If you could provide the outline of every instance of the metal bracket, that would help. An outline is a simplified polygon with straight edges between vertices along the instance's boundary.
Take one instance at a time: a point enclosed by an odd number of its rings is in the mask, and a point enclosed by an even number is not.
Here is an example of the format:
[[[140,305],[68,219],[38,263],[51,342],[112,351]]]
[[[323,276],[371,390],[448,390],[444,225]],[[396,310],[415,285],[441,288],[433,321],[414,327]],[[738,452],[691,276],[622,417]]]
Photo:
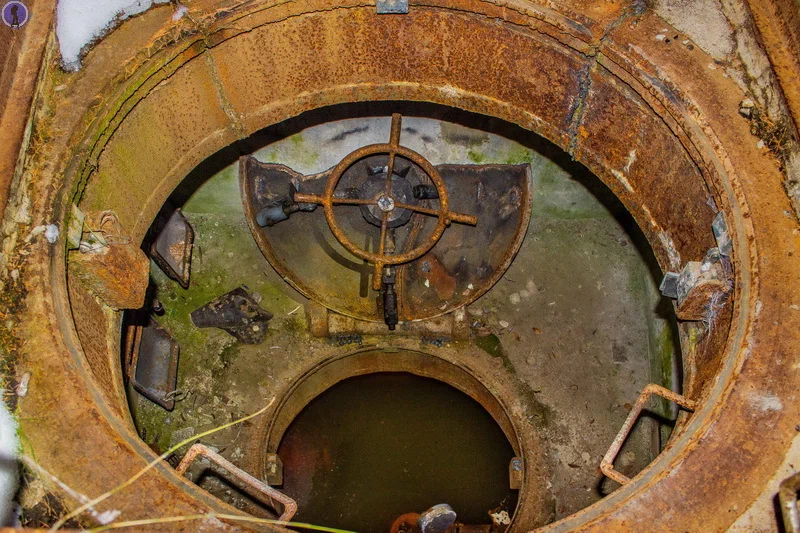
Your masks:
[[[716,216],[712,223],[712,230],[720,252],[720,255],[728,257],[732,254],[732,241],[729,235],[727,225],[724,218],[724,214],[721,210]]]
[[[289,522],[297,512],[297,504],[295,500],[266,484],[239,468],[216,452],[201,443],[196,443],[189,450],[183,458],[176,469],[177,474],[185,477],[187,471],[197,456],[202,456],[229,473],[241,484],[241,488],[254,497],[263,497],[262,503],[266,504],[276,511],[282,512],[277,520]]]
[[[150,260],[137,244],[133,243],[122,227],[116,215],[111,211],[85,213],[84,223],[80,225],[82,233],[77,250],[71,250],[68,256],[70,275],[79,280],[84,287],[108,306],[115,310],[140,308],[144,304],[150,269]],[[68,240],[73,243],[77,238],[78,225],[76,217],[81,216],[74,213],[75,227],[71,227]]]
[[[151,318],[146,325],[135,325],[131,331],[131,342],[128,357],[127,376],[133,386],[139,393],[168,411],[172,411],[175,405],[177,390],[177,370],[180,351],[179,346],[167,331]]]
[[[708,251],[702,262],[694,261],[688,261],[680,273],[672,272],[666,272],[659,287],[664,296],[677,300],[677,307],[676,312],[678,319],[693,321],[705,320],[724,303],[732,285],[729,259],[721,253],[720,248],[714,247]]]
[[[639,416],[646,403],[652,394],[656,394],[668,400],[676,403],[685,409],[690,411],[694,411],[697,404],[696,402],[656,384],[648,384],[642,391],[639,397],[635,403],[623,425],[601,462],[600,467],[603,474],[623,485],[630,483],[630,478],[622,474],[614,469],[613,463]]]
[[[377,0],[376,4],[377,14],[407,14],[409,10],[408,0]]]
[[[521,490],[524,478],[524,465],[522,457],[513,457],[509,464],[509,488],[513,490]]]
[[[800,490],[800,471],[787,478],[781,482],[778,495],[784,524],[784,528],[787,533],[800,533],[800,514],[797,503],[798,497],[798,490]]]
[[[192,323],[198,328],[219,328],[225,330],[240,342],[246,344],[260,344],[266,337],[268,323],[273,317],[272,313],[262,309],[249,293],[240,286],[217,298],[192,312],[190,316]]]
[[[159,267],[167,276],[176,281],[185,289],[189,287],[192,251],[195,235],[194,230],[179,208],[169,213],[163,212],[159,214],[156,223],[159,228],[158,233],[150,248],[150,255]]]

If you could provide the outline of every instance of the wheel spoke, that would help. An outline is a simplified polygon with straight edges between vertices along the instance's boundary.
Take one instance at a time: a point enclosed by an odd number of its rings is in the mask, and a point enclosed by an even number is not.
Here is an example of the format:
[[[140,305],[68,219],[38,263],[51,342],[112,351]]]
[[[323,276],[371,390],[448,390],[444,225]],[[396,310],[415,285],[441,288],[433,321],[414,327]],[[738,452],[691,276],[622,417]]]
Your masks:
[[[477,217],[472,215],[461,214],[461,213],[450,212],[448,216],[450,222],[454,222],[458,223],[472,226],[476,226],[478,221]]]
[[[396,155],[394,148],[398,147],[401,133],[402,122],[402,118],[400,114],[396,113],[392,115],[390,137],[389,144],[392,149],[389,153],[387,167],[385,194],[391,197],[392,183],[392,177],[394,170]]]
[[[391,151],[389,154],[387,169],[385,191],[385,196],[391,196],[392,186],[392,175],[394,170],[395,158],[395,152]]]
[[[324,205],[325,203],[324,198],[318,195],[299,193],[295,193],[294,197],[294,201],[298,203],[310,203]]]
[[[397,202],[395,204],[395,208],[404,209],[419,213],[438,217],[443,216],[441,212],[437,210],[416,205]],[[453,212],[449,212],[447,216],[449,224],[450,221],[473,226],[477,224],[477,217]]]
[[[380,237],[378,254],[383,256],[385,248],[385,240],[387,235],[388,229],[388,219],[389,213],[385,212],[382,217],[381,230]]]
[[[383,269],[384,265],[379,262],[374,263],[373,280],[373,290],[380,291],[382,287],[382,283]]]
[[[377,200],[372,199],[340,198],[334,197],[330,199],[332,205],[377,205]],[[302,203],[311,203],[325,205],[325,201],[323,197],[311,194],[296,193],[294,197],[295,202]]]
[[[385,246],[388,230],[388,223],[389,213],[385,212],[382,217],[381,230],[379,242],[378,253],[380,256],[384,255]],[[373,277],[373,290],[381,290],[383,274],[383,264],[379,262],[376,262]]]
[[[364,199],[342,198],[337,198],[335,197],[331,199],[333,205],[377,205],[377,200],[371,199]]]
[[[404,203],[400,202],[395,202],[395,209],[406,209],[415,212],[437,217],[441,214],[438,210],[425,207],[417,205]]]
[[[391,129],[390,138],[389,144],[393,147],[398,147],[401,133],[402,117],[400,113],[396,113],[392,115]]]

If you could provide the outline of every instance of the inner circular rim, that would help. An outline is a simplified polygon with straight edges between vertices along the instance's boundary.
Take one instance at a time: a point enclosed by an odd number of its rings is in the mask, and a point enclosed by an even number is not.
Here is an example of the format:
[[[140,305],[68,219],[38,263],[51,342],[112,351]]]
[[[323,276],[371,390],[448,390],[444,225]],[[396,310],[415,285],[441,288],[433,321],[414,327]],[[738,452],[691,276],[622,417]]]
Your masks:
[[[724,364],[717,375],[716,383],[707,391],[705,407],[695,414],[685,433],[669,452],[664,452],[658,461],[659,468],[651,469],[624,489],[607,498],[588,513],[581,513],[581,517],[572,517],[571,525],[584,522],[617,506],[629,497],[633,491],[656,482],[653,476],[663,471],[663,467],[681,460],[676,454],[688,444],[695,441],[703,425],[718,417],[712,415],[711,408],[725,400],[723,393],[732,380],[732,373],[743,352],[740,348],[742,340],[751,336],[752,331],[749,327],[752,321],[749,302],[757,290],[752,290],[748,260],[755,257],[755,242],[746,242],[752,225],[743,219],[741,208],[746,202],[738,203],[732,188],[736,185],[736,176],[729,176],[720,163],[719,156],[724,154],[724,149],[717,151],[709,149],[701,151],[712,159],[718,172],[712,174],[712,179],[721,188],[720,195],[730,201],[731,217],[735,231],[735,243],[738,248],[737,259],[737,277],[736,309],[733,316],[730,340],[720,349],[724,354]],[[51,254],[51,276],[58,304],[63,306],[66,300],[65,284],[66,280],[59,277],[65,270],[65,259],[57,254]],[[77,338],[67,315],[63,315],[63,309],[56,309],[57,317],[62,330],[66,336],[66,343],[74,359],[79,363],[85,360]],[[77,175],[75,165],[80,166],[86,158],[79,157],[69,165],[67,183],[74,184]],[[92,387],[92,392],[102,412],[110,419],[115,419],[104,405],[98,389]],[[126,437],[126,441],[147,456],[146,449]],[[59,218],[64,218],[68,206],[59,204],[58,209]],[[79,372],[89,383],[92,379],[80,368]],[[701,131],[697,136],[701,141],[707,138]],[[533,126],[532,131],[540,131]],[[713,133],[708,135],[713,139]]]
[[[544,484],[535,471],[533,455],[538,453],[538,433],[532,424],[515,419],[507,406],[517,402],[526,402],[524,396],[512,394],[512,398],[501,396],[486,385],[492,382],[485,376],[476,375],[472,370],[429,353],[405,348],[383,349],[365,348],[360,350],[328,359],[311,368],[290,387],[278,400],[268,419],[259,448],[257,468],[260,476],[266,476],[268,468],[266,460],[267,454],[276,453],[288,429],[300,413],[316,398],[337,384],[349,378],[380,373],[406,373],[443,382],[473,399],[494,419],[510,444],[516,457],[521,457],[527,466],[509,528],[513,526],[528,493],[538,487],[543,490]]]

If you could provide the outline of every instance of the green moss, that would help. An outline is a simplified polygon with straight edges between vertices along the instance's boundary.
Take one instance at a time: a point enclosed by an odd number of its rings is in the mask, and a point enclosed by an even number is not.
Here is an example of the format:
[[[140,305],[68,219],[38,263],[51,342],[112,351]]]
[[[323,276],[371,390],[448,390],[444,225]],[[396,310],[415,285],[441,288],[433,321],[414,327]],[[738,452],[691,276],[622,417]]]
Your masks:
[[[289,138],[292,148],[292,156],[291,158],[308,168],[313,167],[318,162],[319,156],[319,148],[316,146],[308,146],[302,134],[297,133]]]
[[[663,328],[659,336],[659,360],[661,364],[661,377],[663,386],[670,389],[673,385],[672,381],[673,377],[673,364],[675,353],[675,346],[672,328],[668,326]]]
[[[699,343],[702,335],[703,330],[699,327],[695,326],[694,324],[690,324],[688,328],[688,340],[687,347],[689,351],[694,351]]]
[[[525,382],[520,382],[520,390],[521,396],[525,397],[527,401],[527,405],[528,409],[542,426],[547,426],[553,423],[555,419],[553,409],[540,401],[536,395],[535,391]]]
[[[183,211],[187,213],[202,214],[237,215],[243,218],[244,214],[239,188],[238,163],[234,163],[223,169],[212,178],[214,181],[211,187],[201,186],[183,206]]]
[[[475,337],[475,343],[476,345],[490,355],[502,359],[503,365],[509,372],[516,375],[516,370],[502,347],[500,339],[495,334],[491,334],[484,337]]]
[[[608,217],[610,213],[605,205],[585,184],[594,182],[597,178],[572,174],[551,160],[543,158],[535,163],[533,169],[534,215],[570,220],[588,219]]]
[[[225,369],[229,368],[236,357],[239,353],[237,344],[233,344],[226,347],[221,351],[219,355],[220,361]]]
[[[504,159],[504,164],[516,165],[528,163],[532,163],[536,154],[531,150],[521,145],[517,145],[510,149]]]
[[[482,153],[472,149],[467,151],[467,155],[472,162],[476,164],[482,164],[486,159],[486,155]]]
[[[495,334],[489,334],[491,335],[480,337],[481,336],[475,338],[475,345],[477,346],[490,355],[494,357],[500,357],[504,355],[500,340]]]
[[[20,254],[10,257],[7,267],[9,271],[18,270],[18,275],[16,280],[10,276],[3,280],[2,290],[0,290],[0,386],[6,389],[9,385],[8,379],[16,374],[15,370],[19,347],[24,340],[18,337],[17,320],[18,314],[23,306],[27,291],[22,281],[25,277],[25,269],[24,256]],[[27,251],[31,244],[22,244],[18,252]],[[11,396],[9,408],[14,409],[12,402],[16,401],[16,396]],[[26,233],[22,227],[18,230],[22,234]]]

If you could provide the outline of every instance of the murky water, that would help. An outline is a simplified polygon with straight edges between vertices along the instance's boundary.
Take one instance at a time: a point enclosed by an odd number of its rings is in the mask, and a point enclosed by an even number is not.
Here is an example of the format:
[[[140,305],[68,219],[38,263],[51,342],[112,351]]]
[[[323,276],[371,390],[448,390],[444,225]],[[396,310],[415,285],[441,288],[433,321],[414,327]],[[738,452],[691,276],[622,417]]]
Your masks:
[[[516,501],[516,491],[509,490],[508,465],[514,454],[512,448],[494,419],[473,399],[444,383],[407,374],[376,374],[345,380],[317,397],[293,422],[280,445],[279,454],[284,464],[284,492],[297,499],[300,509],[294,520],[368,533],[386,533],[397,516],[407,513],[423,511],[436,503],[448,503],[455,509],[461,522],[470,524],[491,523],[487,512],[503,504],[512,514]]]

